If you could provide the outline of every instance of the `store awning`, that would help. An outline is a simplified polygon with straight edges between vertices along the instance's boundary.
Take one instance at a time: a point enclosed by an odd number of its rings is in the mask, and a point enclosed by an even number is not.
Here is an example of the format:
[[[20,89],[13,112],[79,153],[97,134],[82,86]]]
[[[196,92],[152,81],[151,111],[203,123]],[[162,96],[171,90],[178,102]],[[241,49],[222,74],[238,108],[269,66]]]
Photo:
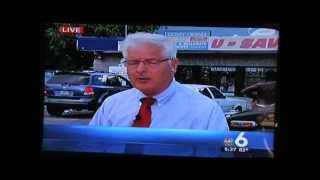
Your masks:
[[[118,41],[121,41],[125,38],[118,37],[120,38],[110,38],[92,37],[86,37],[82,36],[77,38],[77,49],[81,51],[91,51],[110,52],[114,53],[118,52]]]

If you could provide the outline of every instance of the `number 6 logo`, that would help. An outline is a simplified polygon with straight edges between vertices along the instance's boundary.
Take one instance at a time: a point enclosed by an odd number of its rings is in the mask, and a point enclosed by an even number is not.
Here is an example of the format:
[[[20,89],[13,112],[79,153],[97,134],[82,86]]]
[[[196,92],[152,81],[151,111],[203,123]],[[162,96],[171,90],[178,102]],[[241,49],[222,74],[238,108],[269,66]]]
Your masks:
[[[241,147],[246,147],[248,145],[248,141],[247,138],[243,137],[244,136],[244,132],[241,132],[237,137],[235,140],[235,142],[236,146]]]

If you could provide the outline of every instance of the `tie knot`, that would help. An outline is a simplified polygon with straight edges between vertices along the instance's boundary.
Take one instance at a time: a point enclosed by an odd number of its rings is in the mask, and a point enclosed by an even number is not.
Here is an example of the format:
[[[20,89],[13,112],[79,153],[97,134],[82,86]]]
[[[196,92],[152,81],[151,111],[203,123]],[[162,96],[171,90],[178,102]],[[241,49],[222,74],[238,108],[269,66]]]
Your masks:
[[[150,106],[157,100],[152,97],[144,97],[146,98],[142,98],[139,100],[143,103],[141,104],[148,104],[146,105]]]

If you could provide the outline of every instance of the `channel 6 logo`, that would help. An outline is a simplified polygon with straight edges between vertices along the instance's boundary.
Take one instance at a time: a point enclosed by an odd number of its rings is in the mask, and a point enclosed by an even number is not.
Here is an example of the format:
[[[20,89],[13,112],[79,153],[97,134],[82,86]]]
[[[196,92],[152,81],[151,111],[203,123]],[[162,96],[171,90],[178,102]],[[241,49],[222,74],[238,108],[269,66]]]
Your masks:
[[[248,145],[248,139],[245,137],[244,136],[245,132],[241,132],[237,137],[234,142],[236,146],[241,148],[249,146]]]
[[[248,147],[248,139],[244,136],[245,132],[240,132],[238,136],[235,139],[235,140],[232,138],[225,138],[224,141],[224,151],[231,152],[247,152],[248,150],[247,145]]]

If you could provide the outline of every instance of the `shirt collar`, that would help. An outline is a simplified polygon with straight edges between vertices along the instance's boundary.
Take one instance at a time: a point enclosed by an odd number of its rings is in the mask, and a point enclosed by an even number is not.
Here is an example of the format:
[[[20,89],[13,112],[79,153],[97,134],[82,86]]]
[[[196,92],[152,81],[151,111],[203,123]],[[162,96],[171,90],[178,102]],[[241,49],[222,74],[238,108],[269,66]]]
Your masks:
[[[176,80],[174,79],[173,79],[168,87],[163,91],[159,94],[153,97],[157,100],[156,103],[156,104],[161,105],[165,103],[168,99],[174,95],[177,84]],[[138,100],[139,100],[144,97],[146,97],[146,95],[144,95],[141,91],[137,90],[137,96]]]

